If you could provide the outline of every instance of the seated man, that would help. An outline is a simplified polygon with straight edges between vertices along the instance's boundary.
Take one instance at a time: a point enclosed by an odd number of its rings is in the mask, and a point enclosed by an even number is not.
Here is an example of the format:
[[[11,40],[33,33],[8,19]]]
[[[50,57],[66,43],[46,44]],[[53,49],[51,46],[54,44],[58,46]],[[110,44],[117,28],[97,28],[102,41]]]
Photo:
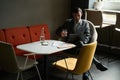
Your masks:
[[[90,38],[91,34],[90,33],[90,29],[88,21],[81,19],[82,14],[82,10],[79,8],[75,8],[72,10],[72,14],[73,18],[72,19],[68,19],[63,25],[56,30],[56,34],[60,37],[61,37],[61,39],[67,42],[70,42],[69,39],[69,36],[70,38],[72,33],[75,37],[76,36],[72,42],[71,40],[71,44],[72,43],[76,45],[78,46],[72,49],[67,50],[64,52],[69,53],[71,53],[73,55],[77,55],[79,53],[80,47],[84,45],[85,44],[89,43],[90,42]],[[103,71],[108,70],[106,69],[108,68],[103,65],[94,57],[93,62],[99,70]],[[83,80],[89,80],[88,75],[87,77],[87,73],[84,73],[83,78]]]

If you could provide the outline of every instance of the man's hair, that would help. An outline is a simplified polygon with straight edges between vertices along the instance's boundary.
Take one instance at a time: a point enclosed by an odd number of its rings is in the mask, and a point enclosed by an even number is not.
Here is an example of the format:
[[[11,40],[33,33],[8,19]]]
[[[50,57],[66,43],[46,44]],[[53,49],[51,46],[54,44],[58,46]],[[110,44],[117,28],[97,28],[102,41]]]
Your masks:
[[[74,7],[72,10],[72,13],[76,13],[81,12],[82,14],[82,9],[78,7]]]

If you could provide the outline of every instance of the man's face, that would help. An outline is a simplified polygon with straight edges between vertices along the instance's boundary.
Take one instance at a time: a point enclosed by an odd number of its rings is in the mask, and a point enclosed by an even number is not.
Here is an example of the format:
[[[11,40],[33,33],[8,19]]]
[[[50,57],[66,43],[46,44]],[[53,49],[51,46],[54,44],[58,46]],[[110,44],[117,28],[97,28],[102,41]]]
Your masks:
[[[73,17],[75,21],[75,22],[79,22],[80,18],[81,20],[82,13],[80,12],[76,12],[78,13],[73,13]]]

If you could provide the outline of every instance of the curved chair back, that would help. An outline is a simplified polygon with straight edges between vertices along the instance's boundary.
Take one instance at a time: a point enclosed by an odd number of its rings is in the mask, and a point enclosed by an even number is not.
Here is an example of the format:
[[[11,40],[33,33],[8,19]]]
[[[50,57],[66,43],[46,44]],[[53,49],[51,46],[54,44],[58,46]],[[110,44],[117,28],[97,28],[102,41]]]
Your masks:
[[[97,31],[93,23],[89,21],[88,21],[90,29],[90,35],[91,33],[90,42],[92,42],[97,41],[98,35]]]
[[[78,56],[76,65],[73,71],[72,72],[76,74],[83,74],[83,73],[88,71],[90,69],[92,62],[95,52],[97,44],[97,41],[87,44],[84,45],[86,46],[81,47],[80,52]]]
[[[91,10],[85,9],[85,19],[91,21],[95,26],[99,26],[102,27],[103,20],[102,13],[101,11],[95,10]]]
[[[120,29],[120,13],[116,13],[116,19],[117,17],[116,22],[116,23],[115,27]]]
[[[116,18],[115,30],[113,32],[112,40],[111,41],[111,45],[114,46],[116,47],[114,48],[119,50],[120,44],[120,37],[119,39],[120,35],[120,13],[116,13],[116,16],[117,20]]]
[[[16,59],[12,45],[1,41],[0,44],[0,64],[1,68],[8,72],[13,72],[11,73],[18,72],[19,68],[18,68]]]

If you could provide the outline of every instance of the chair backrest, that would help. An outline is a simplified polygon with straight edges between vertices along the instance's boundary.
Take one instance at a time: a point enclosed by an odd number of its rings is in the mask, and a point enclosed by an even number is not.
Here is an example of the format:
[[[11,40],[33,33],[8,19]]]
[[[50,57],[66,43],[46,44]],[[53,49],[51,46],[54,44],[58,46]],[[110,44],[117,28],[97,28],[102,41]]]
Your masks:
[[[91,33],[90,41],[88,42],[92,42],[97,41],[98,35],[97,31],[93,23],[89,21],[88,21],[90,29],[90,35]]]
[[[116,23],[115,27],[118,28],[120,28],[120,13],[116,13],[116,19],[117,17],[116,22]]]
[[[84,45],[86,46],[81,47],[80,52],[78,56],[76,65],[74,71],[73,69],[73,73],[77,74],[81,74],[88,71],[90,69],[92,62],[95,52],[97,44],[97,41],[87,44]]]
[[[120,35],[120,30],[119,32],[120,28],[120,13],[116,13],[116,19],[117,17],[116,21],[115,28],[113,32],[113,35],[111,39],[111,45],[116,47],[117,48],[118,47],[119,49],[120,45],[120,37],[119,39]]]
[[[97,10],[91,10],[85,9],[85,19],[91,21],[95,26],[99,26],[102,27],[103,20],[102,13],[101,11]]]
[[[0,65],[1,67],[4,71],[14,73],[18,71],[19,69],[17,65],[16,56],[15,56],[13,48],[11,44],[0,41]]]

